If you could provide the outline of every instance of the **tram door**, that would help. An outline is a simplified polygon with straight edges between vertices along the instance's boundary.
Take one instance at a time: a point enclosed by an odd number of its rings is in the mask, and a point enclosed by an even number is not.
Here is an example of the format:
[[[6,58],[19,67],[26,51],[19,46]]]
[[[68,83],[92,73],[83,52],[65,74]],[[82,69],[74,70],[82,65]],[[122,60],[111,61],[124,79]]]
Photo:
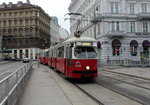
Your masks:
[[[72,47],[68,45],[67,44],[66,51],[66,75],[70,76],[69,75],[69,74],[72,70]]]

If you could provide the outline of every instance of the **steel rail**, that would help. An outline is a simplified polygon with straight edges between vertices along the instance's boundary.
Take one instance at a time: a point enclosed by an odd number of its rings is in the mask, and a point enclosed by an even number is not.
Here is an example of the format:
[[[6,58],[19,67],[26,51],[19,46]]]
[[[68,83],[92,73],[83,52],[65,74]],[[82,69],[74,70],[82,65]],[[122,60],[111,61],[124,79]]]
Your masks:
[[[100,85],[98,82],[97,84],[99,85],[110,90],[119,94],[132,100],[134,100],[134,101],[143,105],[147,105],[143,103],[139,100],[137,99],[135,99],[135,98],[128,95],[120,92],[114,89],[105,87],[106,86]],[[128,84],[130,83],[127,83],[123,81],[115,79],[114,80],[118,81]],[[106,76],[102,76],[101,74],[101,77],[109,78],[113,79],[113,78]],[[136,85],[131,84],[129,84],[134,86]],[[145,89],[144,87],[143,89]],[[140,87],[140,88],[141,88],[142,87]],[[137,86],[136,86],[136,87],[137,87]],[[139,87],[139,86],[138,86],[138,87]]]
[[[143,88],[149,90],[150,90],[150,88],[149,88],[142,86],[139,85],[135,83],[126,82],[126,81],[114,78],[110,76],[105,76],[101,75],[101,76],[113,79],[118,81],[132,85],[138,87]],[[121,74],[120,76],[123,76],[121,77],[126,76],[128,75],[125,75]],[[138,79],[138,78],[130,76],[127,76],[133,78]],[[139,79],[141,79],[140,77]]]
[[[142,77],[129,74],[121,73],[116,72],[114,71],[106,70],[102,69],[102,71],[111,72],[112,73],[119,74],[123,75],[130,76],[137,78],[143,79],[146,80],[150,80],[149,78],[146,78]]]
[[[74,85],[84,93],[93,100],[99,105],[104,105],[104,104],[94,97],[84,90],[85,89],[79,88],[81,87],[76,84],[74,82],[73,85]]]

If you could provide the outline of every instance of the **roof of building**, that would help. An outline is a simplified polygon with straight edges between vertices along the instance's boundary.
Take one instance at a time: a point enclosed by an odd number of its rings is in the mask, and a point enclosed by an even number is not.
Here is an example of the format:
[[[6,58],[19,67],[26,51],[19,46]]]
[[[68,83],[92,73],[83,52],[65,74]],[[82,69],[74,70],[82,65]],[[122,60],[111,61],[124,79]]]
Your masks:
[[[51,18],[40,6],[36,5],[30,4],[30,1],[28,0],[27,1],[26,3],[21,2],[23,1],[18,1],[17,4],[13,4],[12,2],[7,3],[9,4],[3,3],[0,5],[0,11],[11,10],[21,9],[32,8],[37,8],[42,12],[49,18],[51,19]]]

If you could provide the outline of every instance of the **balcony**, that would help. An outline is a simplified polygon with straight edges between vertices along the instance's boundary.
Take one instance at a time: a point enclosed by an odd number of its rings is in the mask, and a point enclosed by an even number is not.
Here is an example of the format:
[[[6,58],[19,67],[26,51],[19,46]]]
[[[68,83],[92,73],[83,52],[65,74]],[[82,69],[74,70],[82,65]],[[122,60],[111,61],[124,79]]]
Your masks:
[[[104,13],[103,12],[102,17],[107,18],[126,18],[126,14],[122,13]]]
[[[96,23],[101,21],[102,17],[103,16],[99,13],[96,13],[95,16],[92,17],[91,20],[92,23]]]
[[[147,13],[142,12],[138,14],[139,21],[140,19],[141,21],[144,20],[150,20],[150,12],[145,12]]]
[[[125,37],[126,35],[125,31],[123,30],[120,30],[116,31],[110,31],[105,35],[112,38],[113,37]]]
[[[150,35],[150,32],[136,32],[135,35]]]

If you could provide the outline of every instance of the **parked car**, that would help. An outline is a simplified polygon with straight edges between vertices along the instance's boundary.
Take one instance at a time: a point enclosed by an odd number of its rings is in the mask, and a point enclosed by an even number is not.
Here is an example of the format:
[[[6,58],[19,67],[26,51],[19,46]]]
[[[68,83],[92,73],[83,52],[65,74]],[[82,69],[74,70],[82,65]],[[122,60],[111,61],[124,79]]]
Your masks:
[[[12,58],[11,61],[21,61],[21,59],[17,58]]]
[[[31,59],[29,58],[25,58],[27,57],[23,58],[23,63],[27,63],[31,61]]]

